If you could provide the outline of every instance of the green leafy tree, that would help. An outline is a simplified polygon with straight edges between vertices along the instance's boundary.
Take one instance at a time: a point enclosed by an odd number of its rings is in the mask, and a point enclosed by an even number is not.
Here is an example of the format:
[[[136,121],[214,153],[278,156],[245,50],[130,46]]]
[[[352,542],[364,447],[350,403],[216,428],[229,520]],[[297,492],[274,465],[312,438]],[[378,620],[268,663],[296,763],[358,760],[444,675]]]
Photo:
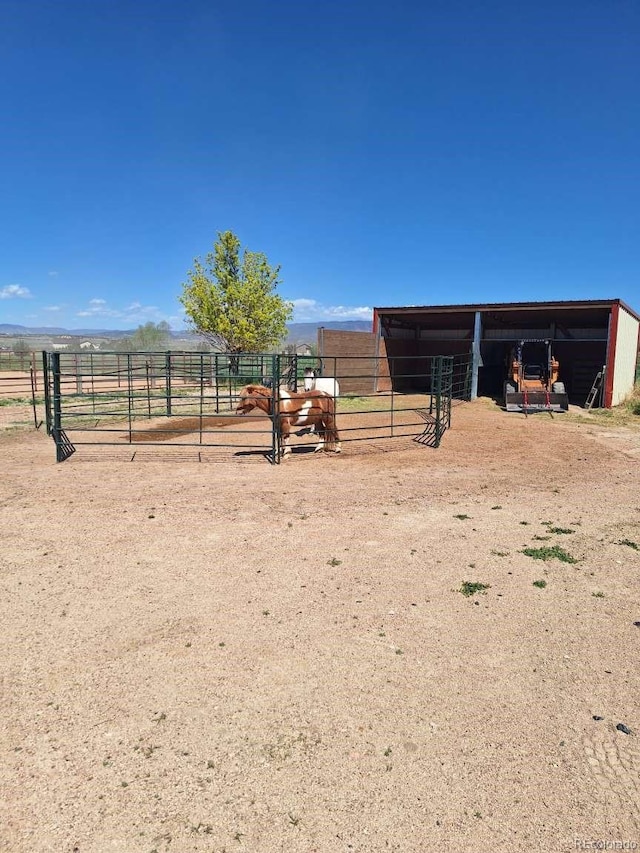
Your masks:
[[[129,335],[128,337],[114,339],[107,348],[117,352],[129,352],[133,351],[132,339]]]
[[[27,342],[24,338],[18,338],[13,345],[13,352],[17,354],[24,355],[30,352],[31,348]]]
[[[241,257],[240,240],[230,231],[218,233],[218,239],[214,244],[214,251],[206,255],[204,262],[199,259],[194,260],[194,268],[188,272],[188,282],[184,283],[180,299],[192,327],[210,342],[215,349],[231,353],[267,351],[280,343],[286,334],[286,323],[291,317],[294,306],[275,293],[279,280],[280,266],[271,267],[265,255],[244,250]]]
[[[150,351],[167,349],[169,344],[170,334],[170,326],[165,320],[157,324],[150,322],[139,326],[129,339],[130,343],[130,347],[132,351]]]

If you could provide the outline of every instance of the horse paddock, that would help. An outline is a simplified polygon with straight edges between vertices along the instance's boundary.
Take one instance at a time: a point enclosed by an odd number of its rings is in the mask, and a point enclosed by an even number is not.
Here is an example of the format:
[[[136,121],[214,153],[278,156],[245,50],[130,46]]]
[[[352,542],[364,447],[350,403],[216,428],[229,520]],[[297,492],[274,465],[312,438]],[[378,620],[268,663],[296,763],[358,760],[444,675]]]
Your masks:
[[[258,455],[231,455],[179,444],[161,449],[142,440],[84,448],[57,465],[52,439],[42,430],[14,424],[9,407],[0,409],[0,532],[3,597],[0,850],[15,853],[250,851],[291,853],[568,850],[640,842],[640,693],[637,661],[640,657],[640,428],[610,426],[594,416],[507,415],[488,399],[458,405],[438,450],[421,447],[411,437],[347,444],[340,455],[304,453],[305,436],[287,464],[270,466]]]

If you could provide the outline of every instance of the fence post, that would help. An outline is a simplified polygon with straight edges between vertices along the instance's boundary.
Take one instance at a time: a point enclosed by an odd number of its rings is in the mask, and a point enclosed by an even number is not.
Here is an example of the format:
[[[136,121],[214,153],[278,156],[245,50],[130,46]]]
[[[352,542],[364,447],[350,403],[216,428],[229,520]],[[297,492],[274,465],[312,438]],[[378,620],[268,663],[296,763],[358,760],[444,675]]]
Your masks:
[[[199,444],[202,445],[203,441],[203,412],[204,390],[204,354],[200,354],[200,383],[199,406]]]
[[[31,391],[32,407],[33,409],[34,425],[37,430],[39,427],[37,418],[36,399],[36,389],[37,385],[36,380],[36,368],[33,359],[30,365]]]
[[[442,414],[441,410],[442,400],[442,356],[434,356],[435,366],[435,371],[436,377],[435,386],[436,402],[435,400],[436,410],[436,424],[435,445],[436,449],[440,445],[441,433],[441,426]],[[433,373],[433,366],[432,368],[432,375]]]
[[[95,414],[96,412],[95,395],[95,375],[94,362],[93,351],[89,354],[91,377],[91,391],[92,409],[92,413]]]
[[[454,356],[447,356],[448,371],[447,376],[447,386],[446,390],[447,402],[447,429],[451,429],[451,414],[452,406],[453,388],[454,366]]]
[[[394,401],[395,403],[394,396],[394,383],[392,380],[391,385],[391,402],[390,425],[390,434],[392,438],[394,434]]]
[[[43,376],[45,407],[45,417],[46,431],[47,435],[51,436],[52,426],[51,404],[50,393],[50,378],[48,352],[44,349],[42,352]]]
[[[214,355],[215,389],[215,398],[216,414],[218,414],[220,410],[219,385],[219,370],[218,355],[216,352]]]
[[[60,375],[60,353],[55,351],[52,355],[53,389],[53,424],[52,431],[54,440],[56,447],[56,458],[58,462],[62,461],[62,438],[60,433],[62,428]]]
[[[279,464],[281,451],[280,442],[279,401],[279,380],[281,364],[279,354],[272,356],[272,386],[272,410],[271,414],[272,428],[272,464]]]
[[[172,402],[171,395],[172,391],[171,386],[171,352],[167,351],[165,354],[165,380],[166,402],[166,409],[167,417],[171,417],[172,413]]]
[[[434,358],[436,357],[430,356],[428,360],[430,372],[429,381],[429,391],[430,395],[429,408],[429,414],[432,415],[434,407]]]
[[[132,404],[133,384],[132,373],[131,354],[128,352],[126,356],[127,360],[128,392],[128,421],[129,443],[132,444]]]
[[[148,419],[151,419],[151,388],[150,381],[151,383],[150,362],[148,357],[145,362],[146,378],[147,406]]]
[[[74,360],[76,379],[76,393],[79,395],[83,393],[82,383],[81,362],[79,362],[79,357],[77,353],[74,356]]]

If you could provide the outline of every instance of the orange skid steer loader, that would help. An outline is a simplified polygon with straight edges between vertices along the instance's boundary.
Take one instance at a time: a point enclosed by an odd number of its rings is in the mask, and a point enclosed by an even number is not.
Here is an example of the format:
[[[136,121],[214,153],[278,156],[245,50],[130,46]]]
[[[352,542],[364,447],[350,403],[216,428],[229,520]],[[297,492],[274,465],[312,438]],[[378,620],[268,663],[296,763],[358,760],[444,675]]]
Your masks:
[[[559,379],[559,362],[554,358],[550,341],[541,339],[523,339],[512,350],[509,362],[508,378],[504,385],[505,410],[526,413],[540,411],[560,412],[568,410],[568,397],[564,385]]]

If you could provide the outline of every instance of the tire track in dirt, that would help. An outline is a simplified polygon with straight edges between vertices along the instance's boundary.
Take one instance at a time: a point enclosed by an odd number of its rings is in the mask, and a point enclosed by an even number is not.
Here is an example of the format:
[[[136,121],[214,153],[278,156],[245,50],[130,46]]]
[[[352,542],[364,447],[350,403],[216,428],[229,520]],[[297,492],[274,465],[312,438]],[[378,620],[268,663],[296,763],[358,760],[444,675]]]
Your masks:
[[[613,733],[606,728],[593,737],[585,736],[583,740],[583,747],[592,777],[607,799],[612,798],[618,803],[620,815],[627,814],[635,827],[640,831],[640,751],[631,743],[629,735]]]

